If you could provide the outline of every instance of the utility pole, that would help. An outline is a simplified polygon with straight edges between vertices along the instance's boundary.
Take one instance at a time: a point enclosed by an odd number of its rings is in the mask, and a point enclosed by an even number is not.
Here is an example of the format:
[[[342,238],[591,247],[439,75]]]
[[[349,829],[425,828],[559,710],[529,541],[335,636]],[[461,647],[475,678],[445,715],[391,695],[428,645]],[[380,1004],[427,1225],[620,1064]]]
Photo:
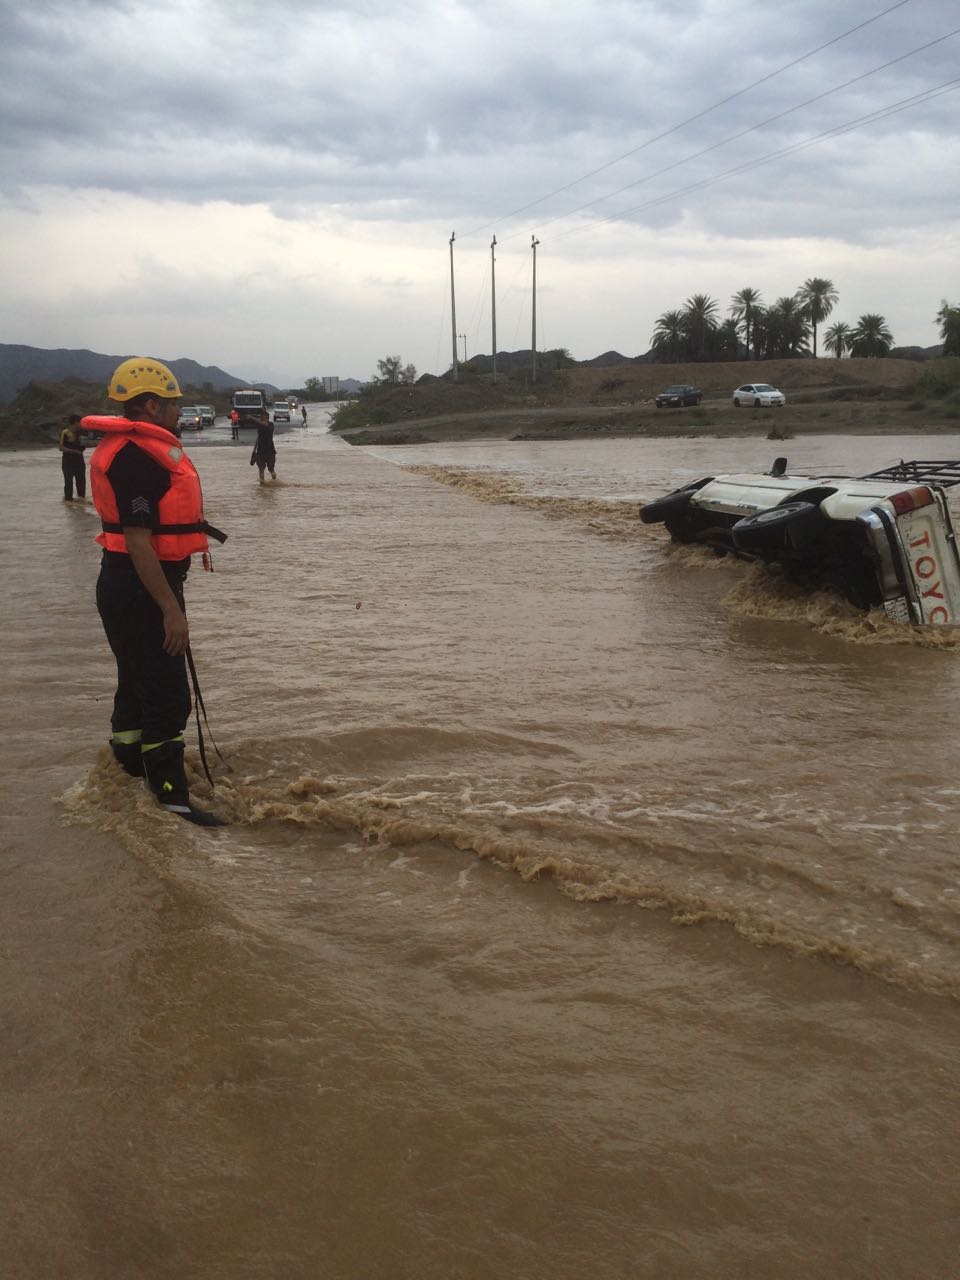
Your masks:
[[[466,364],[467,360],[467,335],[461,332],[458,336],[463,343],[463,363]]]
[[[496,296],[495,273],[495,248],[497,241],[494,234],[491,244],[491,288],[492,310],[492,363],[493,383],[496,384],[497,376],[497,366],[496,362],[497,352],[496,321]]]
[[[532,381],[537,382],[536,312],[536,249],[540,242],[532,235],[531,240],[533,270],[532,271]]]
[[[454,267],[453,247],[455,239],[455,232],[452,232],[449,242],[450,254],[451,315],[452,327],[452,374],[454,382],[458,381],[458,359],[455,302]]]

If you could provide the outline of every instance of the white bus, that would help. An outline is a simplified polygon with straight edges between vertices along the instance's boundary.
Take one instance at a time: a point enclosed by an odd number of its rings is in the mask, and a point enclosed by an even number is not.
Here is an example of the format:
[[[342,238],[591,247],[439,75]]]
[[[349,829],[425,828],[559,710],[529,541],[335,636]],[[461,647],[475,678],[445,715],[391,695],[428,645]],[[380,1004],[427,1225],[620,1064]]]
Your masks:
[[[253,425],[253,420],[266,410],[266,404],[264,393],[258,389],[244,388],[234,392],[232,398],[232,406],[238,416],[237,425]]]

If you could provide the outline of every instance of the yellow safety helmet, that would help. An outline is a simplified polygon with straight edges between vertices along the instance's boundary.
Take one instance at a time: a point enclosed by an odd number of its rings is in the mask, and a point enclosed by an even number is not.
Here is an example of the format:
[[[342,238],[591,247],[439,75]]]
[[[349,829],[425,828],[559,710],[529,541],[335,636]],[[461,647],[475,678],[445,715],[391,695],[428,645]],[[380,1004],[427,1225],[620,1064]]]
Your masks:
[[[125,402],[143,394],[152,394],[162,398],[180,398],[182,393],[176,378],[168,368],[158,361],[148,357],[133,357],[122,362],[114,372],[108,390],[109,399],[120,402]]]

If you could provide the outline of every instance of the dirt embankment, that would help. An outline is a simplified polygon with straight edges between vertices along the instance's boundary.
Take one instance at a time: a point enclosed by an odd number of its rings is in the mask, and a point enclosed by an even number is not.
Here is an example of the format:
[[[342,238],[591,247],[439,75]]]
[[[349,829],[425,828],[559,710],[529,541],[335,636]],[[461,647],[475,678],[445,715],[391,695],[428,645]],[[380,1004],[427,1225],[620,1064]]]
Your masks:
[[[545,374],[535,382],[516,374],[498,380],[461,371],[460,382],[428,377],[411,386],[379,387],[365,394],[363,402],[372,419],[372,424],[343,431],[344,439],[357,444],[401,444],[490,437],[525,439],[558,439],[587,435],[733,435],[761,433],[778,439],[801,433],[854,432],[957,431],[957,421],[938,406],[911,402],[915,384],[926,368],[935,363],[892,358],[875,359],[818,359],[671,365],[633,364],[604,368],[579,367]],[[771,383],[787,394],[787,406],[776,409],[736,409],[731,401],[733,388],[755,380]],[[690,382],[702,389],[703,401],[698,408],[657,409],[653,398],[669,384]]]
[[[949,360],[937,359],[922,362],[902,359],[812,359],[680,365],[634,364],[600,368],[578,366],[560,371],[541,371],[536,383],[527,371],[501,375],[497,381],[462,367],[459,381],[428,376],[413,385],[383,386],[366,391],[361,402],[370,422],[342,432],[344,440],[358,444],[402,444],[479,438],[556,439],[595,435],[737,435],[758,433],[783,438],[805,433],[957,432],[959,424],[957,406],[915,397],[916,381]],[[102,412],[108,408],[104,386],[73,379],[57,383],[32,383],[0,416],[0,447],[38,446],[55,440],[65,415]],[[753,380],[769,382],[785,392],[788,405],[779,409],[734,409],[731,396],[734,387]],[[654,396],[671,383],[697,384],[704,396],[699,408],[655,409]],[[229,397],[184,387],[184,401],[210,402],[225,413]]]

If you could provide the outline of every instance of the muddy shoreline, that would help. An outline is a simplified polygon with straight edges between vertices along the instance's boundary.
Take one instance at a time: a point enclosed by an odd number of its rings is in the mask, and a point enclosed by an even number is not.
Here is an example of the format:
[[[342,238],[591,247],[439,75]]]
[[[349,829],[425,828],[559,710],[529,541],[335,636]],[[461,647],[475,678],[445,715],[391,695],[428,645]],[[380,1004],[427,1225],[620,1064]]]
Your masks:
[[[860,400],[856,402],[790,404],[778,409],[736,409],[728,402],[706,401],[696,409],[657,410],[653,405],[543,407],[436,415],[344,431],[341,438],[353,445],[410,445],[498,439],[525,441],[552,441],[591,437],[683,438],[760,436],[777,441],[812,434],[882,435],[887,434],[957,434],[958,423],[928,411],[915,411],[902,402]]]

